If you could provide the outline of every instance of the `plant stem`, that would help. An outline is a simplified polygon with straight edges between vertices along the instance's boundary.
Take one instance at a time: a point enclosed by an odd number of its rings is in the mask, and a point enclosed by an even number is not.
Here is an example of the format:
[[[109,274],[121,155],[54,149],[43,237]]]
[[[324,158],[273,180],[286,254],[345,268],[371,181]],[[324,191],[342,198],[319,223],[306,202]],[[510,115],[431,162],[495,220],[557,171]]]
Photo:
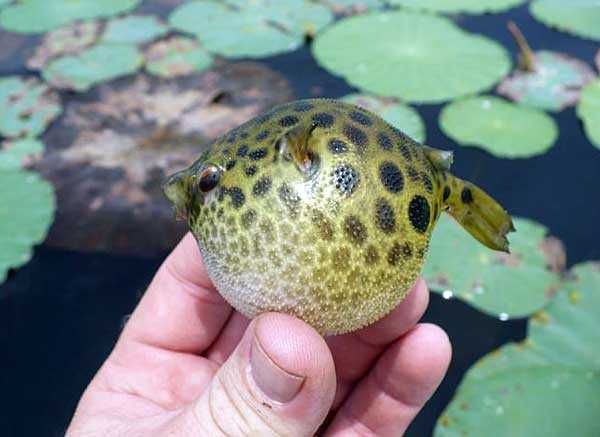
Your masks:
[[[508,29],[513,37],[520,51],[519,56],[519,67],[524,70],[530,72],[535,72],[535,56],[523,34],[518,27],[513,21],[509,21],[507,25]]]

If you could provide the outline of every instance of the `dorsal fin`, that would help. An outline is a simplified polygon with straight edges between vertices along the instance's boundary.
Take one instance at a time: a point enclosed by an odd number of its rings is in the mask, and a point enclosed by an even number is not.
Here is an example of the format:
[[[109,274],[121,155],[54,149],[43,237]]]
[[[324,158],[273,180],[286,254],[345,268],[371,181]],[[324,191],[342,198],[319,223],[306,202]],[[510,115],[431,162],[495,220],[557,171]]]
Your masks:
[[[287,159],[291,159],[303,173],[311,173],[315,163],[315,155],[311,149],[310,142],[311,136],[314,129],[313,127],[300,124],[285,132],[278,141],[279,141],[280,154]]]
[[[428,146],[422,146],[423,151],[428,159],[435,168],[445,171],[449,171],[453,161],[453,151],[448,151],[436,149]]]

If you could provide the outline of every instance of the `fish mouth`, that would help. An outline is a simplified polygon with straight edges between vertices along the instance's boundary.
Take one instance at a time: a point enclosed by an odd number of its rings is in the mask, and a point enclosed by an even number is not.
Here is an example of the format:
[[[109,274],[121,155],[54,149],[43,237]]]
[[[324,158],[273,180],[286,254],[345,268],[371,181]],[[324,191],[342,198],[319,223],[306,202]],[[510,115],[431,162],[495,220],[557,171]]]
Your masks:
[[[187,207],[187,191],[185,185],[187,174],[187,170],[183,170],[174,174],[167,178],[162,187],[165,195],[173,205],[177,218],[186,219],[188,214]]]

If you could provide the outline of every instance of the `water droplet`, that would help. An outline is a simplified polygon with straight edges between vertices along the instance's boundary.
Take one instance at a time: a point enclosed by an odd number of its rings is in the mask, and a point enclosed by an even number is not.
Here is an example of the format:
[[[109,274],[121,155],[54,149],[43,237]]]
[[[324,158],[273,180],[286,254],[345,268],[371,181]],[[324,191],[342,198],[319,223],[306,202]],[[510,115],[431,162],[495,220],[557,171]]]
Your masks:
[[[454,295],[452,291],[450,290],[444,290],[442,293],[442,297],[447,300],[452,299]]]
[[[483,286],[479,285],[476,285],[473,290],[475,294],[480,295],[482,295],[484,293],[484,289]]]
[[[503,312],[499,314],[499,320],[502,321],[507,321],[509,319],[509,315],[507,313]]]
[[[552,380],[551,384],[551,388],[554,389],[558,389],[560,385],[559,383],[560,382],[556,380]]]
[[[504,408],[500,405],[498,405],[495,410],[495,414],[498,415],[503,415],[504,413]]]

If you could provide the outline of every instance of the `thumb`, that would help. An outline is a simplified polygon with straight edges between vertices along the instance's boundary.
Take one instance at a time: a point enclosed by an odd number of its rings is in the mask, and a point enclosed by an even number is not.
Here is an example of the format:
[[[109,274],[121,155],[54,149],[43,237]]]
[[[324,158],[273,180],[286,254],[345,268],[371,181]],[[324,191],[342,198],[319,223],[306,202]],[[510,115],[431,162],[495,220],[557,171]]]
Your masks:
[[[284,314],[268,313],[258,317],[249,326],[237,348],[215,375],[210,385],[196,402],[186,413],[194,416],[188,423],[195,433],[200,432],[207,435],[283,435],[306,436],[313,435],[326,416],[332,404],[336,388],[334,364],[330,351],[322,337],[310,326],[298,319]]]

